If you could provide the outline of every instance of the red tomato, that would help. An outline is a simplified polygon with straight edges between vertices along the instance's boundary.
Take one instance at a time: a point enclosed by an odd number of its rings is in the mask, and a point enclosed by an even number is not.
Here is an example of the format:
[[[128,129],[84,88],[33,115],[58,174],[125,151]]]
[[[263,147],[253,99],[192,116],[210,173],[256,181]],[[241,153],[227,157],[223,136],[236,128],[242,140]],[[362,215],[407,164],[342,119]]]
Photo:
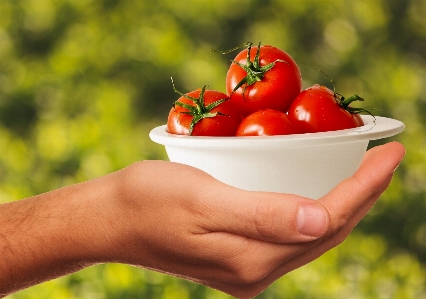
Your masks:
[[[245,118],[243,120],[237,129],[236,136],[262,136],[297,134],[302,132],[299,128],[291,123],[286,113],[276,110],[269,109],[265,110],[260,110],[251,114]]]
[[[241,109],[243,115],[246,116],[258,110],[271,109],[278,110],[286,112],[294,98],[300,93],[302,85],[302,80],[300,71],[296,63],[289,54],[275,47],[269,46],[251,47],[251,43],[248,48],[240,52],[235,58],[228,71],[226,79],[226,89],[231,98]]]
[[[343,96],[334,92],[326,87],[315,84],[315,85],[301,92],[293,102],[288,111],[289,119],[307,133],[331,131],[358,127],[364,125],[363,121],[357,111],[367,111],[359,108],[351,108],[348,104],[354,100],[363,100],[358,96],[354,96],[345,100]]]
[[[234,136],[237,128],[240,123],[242,118],[238,109],[229,99],[228,95],[218,91],[212,90],[205,90],[205,86],[201,89],[196,90],[182,95],[175,103],[169,114],[167,124],[167,132],[174,134],[198,136]]]

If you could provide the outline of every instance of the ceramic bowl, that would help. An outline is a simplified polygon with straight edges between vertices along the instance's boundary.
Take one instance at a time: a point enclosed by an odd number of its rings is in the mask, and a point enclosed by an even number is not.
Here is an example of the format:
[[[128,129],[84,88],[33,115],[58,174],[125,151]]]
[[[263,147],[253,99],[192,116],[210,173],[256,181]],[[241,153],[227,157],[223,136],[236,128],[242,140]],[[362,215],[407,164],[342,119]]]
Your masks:
[[[150,133],[150,137],[154,142],[164,145],[170,161],[186,164],[201,169],[221,181],[238,188],[255,191],[266,191],[296,194],[314,199],[318,199],[327,193],[341,181],[351,176],[359,166],[370,140],[385,138],[395,135],[403,131],[405,125],[398,120],[382,117],[374,117],[367,115],[362,116],[365,126],[352,129],[326,132],[289,135],[270,136],[234,137],[201,137],[170,134],[166,132],[166,125],[154,128]]]

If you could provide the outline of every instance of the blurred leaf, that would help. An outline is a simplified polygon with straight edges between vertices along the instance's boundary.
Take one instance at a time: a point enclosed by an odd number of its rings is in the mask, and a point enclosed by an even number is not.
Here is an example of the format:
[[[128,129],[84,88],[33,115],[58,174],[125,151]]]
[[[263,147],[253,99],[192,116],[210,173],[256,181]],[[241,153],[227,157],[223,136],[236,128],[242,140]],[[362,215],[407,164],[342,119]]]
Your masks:
[[[164,148],[150,141],[148,135],[151,129],[165,122],[172,103],[177,99],[170,82],[172,75],[183,92],[207,85],[212,89],[224,91],[226,71],[230,61],[237,53],[222,55],[211,52],[211,48],[228,49],[247,41],[278,46],[289,53],[301,68],[304,88],[316,83],[328,85],[329,81],[317,70],[321,69],[334,78],[340,92],[345,95],[358,94],[367,100],[362,105],[383,110],[382,116],[397,118],[406,124],[405,132],[393,138],[371,142],[370,147],[392,140],[399,140],[407,147],[407,154],[391,185],[370,213],[343,244],[317,260],[281,278],[263,293],[260,298],[426,298],[425,284],[426,252],[426,153],[426,117],[426,41],[425,0],[370,1],[326,0],[289,1],[281,0],[223,0],[211,1],[189,0],[185,3],[171,0],[146,1],[80,0],[1,0],[0,9],[0,202],[15,200],[103,175],[142,159],[167,159]],[[89,268],[72,275],[41,284],[8,297],[12,299],[33,298],[171,298],[210,299],[231,298],[223,293],[183,280],[123,265],[109,264]]]

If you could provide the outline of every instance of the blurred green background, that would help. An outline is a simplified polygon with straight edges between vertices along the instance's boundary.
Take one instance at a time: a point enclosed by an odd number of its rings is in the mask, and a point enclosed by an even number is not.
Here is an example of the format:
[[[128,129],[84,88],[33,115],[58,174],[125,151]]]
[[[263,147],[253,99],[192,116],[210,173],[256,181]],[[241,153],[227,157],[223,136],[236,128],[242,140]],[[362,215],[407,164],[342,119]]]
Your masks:
[[[426,298],[426,0],[295,1],[283,0],[185,0],[130,1],[106,0],[0,0],[0,202],[13,201],[106,174],[143,159],[166,159],[164,148],[149,141],[148,134],[153,127],[164,123],[172,103],[177,97],[171,86],[170,77],[174,77],[178,89],[186,92],[208,84],[210,88],[224,91],[226,70],[235,53],[225,56],[211,52],[209,48],[228,49],[247,41],[274,45],[291,54],[300,67],[305,88],[315,83],[328,84],[327,79],[318,72],[320,68],[335,79],[339,93],[347,95],[357,93],[366,99],[364,107],[384,110],[380,115],[399,119],[407,125],[405,131],[396,137],[371,143],[371,147],[392,139],[401,141],[407,148],[407,154],[390,187],[373,209],[342,245],[308,265],[290,273],[277,281],[257,298]],[[165,275],[117,264],[108,264],[89,268],[72,275],[41,284],[8,297],[12,299],[41,298],[70,299],[157,298],[174,299],[231,298],[219,292]]]

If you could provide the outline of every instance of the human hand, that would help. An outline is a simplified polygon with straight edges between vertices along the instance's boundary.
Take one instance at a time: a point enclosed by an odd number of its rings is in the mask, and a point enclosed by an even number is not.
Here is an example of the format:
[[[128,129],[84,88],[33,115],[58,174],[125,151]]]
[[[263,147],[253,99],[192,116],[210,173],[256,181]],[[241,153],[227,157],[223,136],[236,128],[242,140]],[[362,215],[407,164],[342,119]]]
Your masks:
[[[147,161],[133,165],[113,175],[121,178],[122,192],[116,201],[119,207],[117,216],[119,239],[115,248],[110,248],[110,256],[106,258],[178,276],[222,291],[240,298],[249,298],[257,295],[273,282],[285,274],[315,259],[342,242],[373,205],[390,182],[393,173],[405,153],[403,146],[397,143],[391,143],[373,149],[367,152],[361,166],[353,176],[340,184],[327,195],[316,201],[294,195],[259,192],[250,192],[234,188],[219,182],[203,172],[186,166],[167,162]]]
[[[283,275],[317,258],[330,249],[341,243],[372,206],[391,181],[392,174],[403,157],[405,151],[402,145],[397,142],[374,148],[367,152],[361,165],[354,175],[340,184],[327,195],[316,201],[294,195],[240,190],[219,182],[207,174],[191,167],[174,163],[158,161],[148,161],[137,163],[119,171],[94,180],[60,189],[16,202],[0,205],[0,252],[2,259],[0,266],[0,297],[41,282],[74,272],[96,263],[119,262],[134,265],[184,278],[222,291],[240,298],[254,297]]]

